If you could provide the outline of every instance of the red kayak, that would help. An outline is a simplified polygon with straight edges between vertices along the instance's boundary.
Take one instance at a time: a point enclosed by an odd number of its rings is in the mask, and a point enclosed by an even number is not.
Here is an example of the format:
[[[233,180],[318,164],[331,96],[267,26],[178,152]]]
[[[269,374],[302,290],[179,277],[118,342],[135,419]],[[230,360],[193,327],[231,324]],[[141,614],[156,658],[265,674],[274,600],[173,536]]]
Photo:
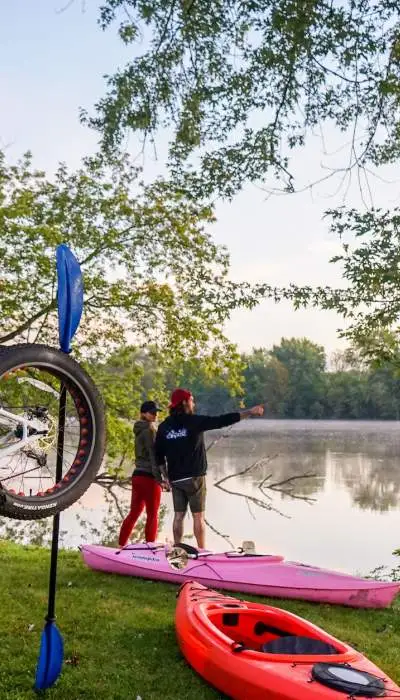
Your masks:
[[[400,688],[361,653],[333,637],[318,627],[291,613],[274,607],[243,601],[220,594],[197,583],[189,582],[181,586],[176,611],[176,631],[179,646],[188,663],[210,684],[234,700],[344,700],[348,698],[400,698]]]

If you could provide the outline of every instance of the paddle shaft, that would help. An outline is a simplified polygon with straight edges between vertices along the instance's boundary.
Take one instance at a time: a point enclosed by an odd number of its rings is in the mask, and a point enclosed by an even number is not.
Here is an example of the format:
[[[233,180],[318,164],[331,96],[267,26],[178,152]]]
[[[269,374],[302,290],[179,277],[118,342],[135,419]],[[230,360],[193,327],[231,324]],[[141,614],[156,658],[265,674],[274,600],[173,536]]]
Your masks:
[[[47,621],[53,621],[55,618],[55,604],[58,554],[59,527],[60,519],[60,512],[53,517],[53,526],[50,569],[49,590]],[[66,387],[62,383],[60,392],[59,407],[58,432],[57,447],[56,476],[56,483],[59,483],[62,477],[64,442],[65,419],[66,413],[66,400],[67,394]]]

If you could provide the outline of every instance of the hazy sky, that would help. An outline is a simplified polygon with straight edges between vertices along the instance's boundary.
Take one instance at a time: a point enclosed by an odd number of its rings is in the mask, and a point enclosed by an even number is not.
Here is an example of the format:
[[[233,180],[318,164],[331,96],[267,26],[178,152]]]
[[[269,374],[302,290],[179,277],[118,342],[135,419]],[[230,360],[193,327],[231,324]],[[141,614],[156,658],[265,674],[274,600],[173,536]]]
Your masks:
[[[81,0],[76,0],[65,11],[59,12],[67,0],[14,0],[3,4],[0,31],[0,90],[2,105],[0,116],[0,147],[5,147],[8,158],[14,159],[27,149],[33,150],[36,165],[50,171],[54,170],[58,161],[63,160],[73,167],[78,166],[81,157],[96,148],[97,135],[79,124],[78,111],[80,106],[90,108],[104,92],[103,75],[114,71],[118,65],[123,65],[130,52],[119,40],[113,30],[103,33],[96,24],[97,2],[88,0],[83,13]],[[212,228],[216,241],[226,244],[231,253],[232,276],[238,279],[266,281],[272,284],[283,285],[293,282],[313,284],[340,284],[339,270],[327,261],[339,246],[329,232],[328,221],[321,221],[324,210],[339,202],[339,196],[331,197],[336,185],[331,183],[311,193],[266,199],[266,193],[251,185],[231,203],[223,203],[217,206],[218,223]],[[255,311],[235,313],[227,327],[227,333],[243,350],[255,346],[269,346],[284,336],[306,336],[324,345],[329,353],[344,344],[337,339],[336,329],[344,324],[336,314],[312,310],[294,312],[289,304],[276,305],[265,301]],[[322,144],[320,136],[315,136],[296,161],[296,170],[306,183],[321,174]],[[373,192],[379,203],[393,204],[393,196],[388,193],[388,186],[374,180]],[[333,131],[326,130],[325,135],[331,151],[343,142]],[[147,156],[145,164],[148,174],[159,167]],[[357,204],[357,187],[350,192]],[[338,162],[347,157],[342,154],[336,156]],[[135,154],[135,142],[130,146]]]

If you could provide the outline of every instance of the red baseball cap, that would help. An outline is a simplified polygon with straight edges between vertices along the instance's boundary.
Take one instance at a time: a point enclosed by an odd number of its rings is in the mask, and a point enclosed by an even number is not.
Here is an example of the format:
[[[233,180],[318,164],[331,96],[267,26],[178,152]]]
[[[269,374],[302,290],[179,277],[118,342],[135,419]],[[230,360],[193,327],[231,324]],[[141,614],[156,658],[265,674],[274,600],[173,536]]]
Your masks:
[[[189,391],[184,389],[178,388],[173,391],[171,395],[170,400],[169,408],[174,408],[176,407],[185,401],[187,401],[192,397],[192,393]]]

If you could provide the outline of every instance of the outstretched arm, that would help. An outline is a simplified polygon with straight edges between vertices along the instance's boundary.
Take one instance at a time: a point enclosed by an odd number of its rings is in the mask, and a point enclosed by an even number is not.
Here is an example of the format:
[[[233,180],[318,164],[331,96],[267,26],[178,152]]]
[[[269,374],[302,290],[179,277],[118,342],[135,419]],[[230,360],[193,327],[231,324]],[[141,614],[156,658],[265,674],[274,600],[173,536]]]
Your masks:
[[[248,409],[244,409],[240,411],[240,418],[241,420],[252,416],[262,416],[264,413],[264,409],[263,405],[257,405]]]
[[[205,431],[223,428],[231,425],[241,420],[251,416],[261,416],[264,412],[263,406],[259,405],[254,407],[237,412],[229,413],[218,416],[210,416],[196,415],[192,417],[196,419],[198,429],[203,432]]]

